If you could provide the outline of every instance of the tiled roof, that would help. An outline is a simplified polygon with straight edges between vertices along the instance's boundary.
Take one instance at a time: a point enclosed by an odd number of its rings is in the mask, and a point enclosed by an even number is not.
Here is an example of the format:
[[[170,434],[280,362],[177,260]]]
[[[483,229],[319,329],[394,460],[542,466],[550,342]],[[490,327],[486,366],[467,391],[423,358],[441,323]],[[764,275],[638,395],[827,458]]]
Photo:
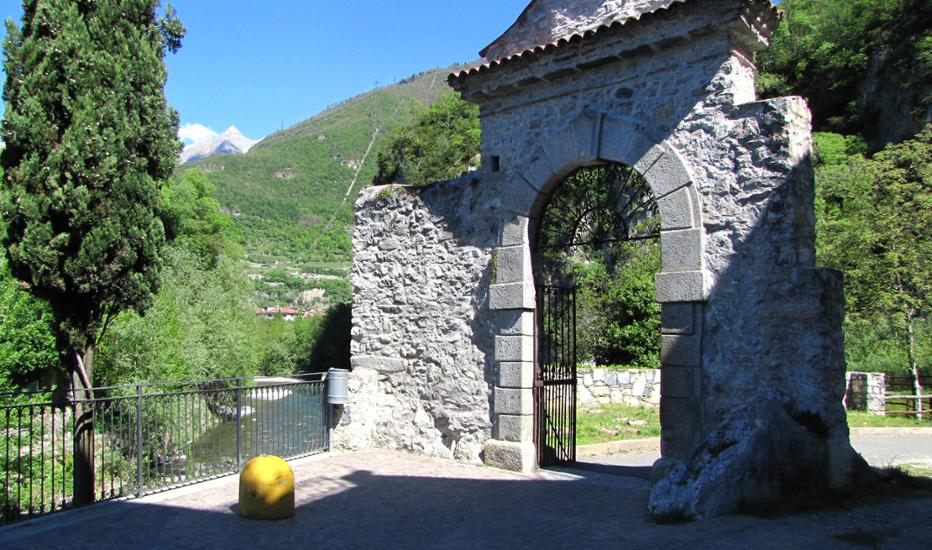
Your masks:
[[[448,77],[448,82],[452,85],[456,82],[460,82],[467,77],[477,74],[490,72],[508,64],[518,61],[532,58],[541,54],[549,53],[565,46],[577,43],[617,29],[627,24],[638,21],[643,17],[656,15],[662,12],[667,12],[675,9],[690,0],[675,0],[670,5],[650,11],[646,11],[636,16],[617,20],[590,30],[575,34],[510,55],[500,59],[486,60],[473,65],[458,73],[451,73]],[[780,18],[775,6],[771,5],[769,11],[770,16],[764,23],[766,27],[774,23]],[[744,0],[747,4],[762,3],[758,0]]]

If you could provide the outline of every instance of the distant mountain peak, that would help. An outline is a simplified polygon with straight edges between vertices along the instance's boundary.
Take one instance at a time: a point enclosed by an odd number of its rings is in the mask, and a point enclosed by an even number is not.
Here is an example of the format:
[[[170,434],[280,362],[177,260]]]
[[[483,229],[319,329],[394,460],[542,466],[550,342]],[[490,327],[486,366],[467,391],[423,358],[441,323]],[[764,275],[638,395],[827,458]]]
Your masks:
[[[233,124],[225,131],[210,139],[196,143],[186,145],[180,155],[180,162],[183,164],[187,162],[218,155],[226,155],[245,154],[259,141],[246,138]]]

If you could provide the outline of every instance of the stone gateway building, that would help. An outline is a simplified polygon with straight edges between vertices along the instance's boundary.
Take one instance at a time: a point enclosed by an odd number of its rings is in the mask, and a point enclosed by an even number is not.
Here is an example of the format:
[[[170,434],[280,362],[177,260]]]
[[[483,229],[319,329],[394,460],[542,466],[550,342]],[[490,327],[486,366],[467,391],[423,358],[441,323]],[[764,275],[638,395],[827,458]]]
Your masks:
[[[560,454],[544,433],[556,418],[543,376],[538,229],[549,200],[569,174],[583,167],[612,164],[632,167],[647,181],[659,214],[662,269],[656,276],[656,300],[662,304],[661,460],[654,465],[650,511],[658,516],[700,517],[733,511],[744,505],[848,485],[867,467],[849,444],[844,408],[843,299],[841,274],[815,266],[810,117],[804,101],[797,96],[759,101],[755,99],[753,53],[766,45],[778,17],[767,0],[533,0],[509,30],[482,51],[483,62],[449,78],[450,85],[480,107],[482,168],[458,179],[421,188],[391,186],[366,189],[359,198],[354,238],[352,364],[349,398],[335,432],[336,443],[348,448],[387,447],[518,470],[533,470],[548,452]],[[552,431],[561,442],[573,430],[571,423]]]

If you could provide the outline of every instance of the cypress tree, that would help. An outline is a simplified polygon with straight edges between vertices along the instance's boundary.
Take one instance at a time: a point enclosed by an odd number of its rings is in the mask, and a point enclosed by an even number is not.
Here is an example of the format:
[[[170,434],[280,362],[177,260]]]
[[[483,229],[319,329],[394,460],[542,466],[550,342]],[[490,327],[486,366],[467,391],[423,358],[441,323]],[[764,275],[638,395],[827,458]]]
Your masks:
[[[8,225],[3,241],[11,273],[52,307],[66,377],[77,400],[91,397],[94,348],[110,319],[125,309],[145,310],[157,289],[161,250],[166,237],[158,215],[159,187],[173,172],[180,146],[177,135],[178,115],[167,103],[163,90],[167,74],[163,61],[166,51],[176,51],[185,32],[169,5],[163,18],[157,17],[158,0],[24,0],[21,29],[9,20],[4,45],[6,77],[2,134],[6,146],[0,158],[4,171],[0,209]],[[76,482],[76,502],[92,500],[93,477]],[[76,478],[93,451],[76,441]]]

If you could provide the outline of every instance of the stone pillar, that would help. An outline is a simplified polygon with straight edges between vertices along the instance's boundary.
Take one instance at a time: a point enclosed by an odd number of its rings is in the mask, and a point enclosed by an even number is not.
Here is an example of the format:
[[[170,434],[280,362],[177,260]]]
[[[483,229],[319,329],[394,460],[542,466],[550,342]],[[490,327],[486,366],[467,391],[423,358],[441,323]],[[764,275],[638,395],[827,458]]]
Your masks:
[[[493,438],[484,445],[484,462],[492,466],[519,471],[533,471],[537,466],[533,435],[534,397],[533,393],[535,314],[536,301],[528,236],[528,217],[517,216],[501,230],[501,245],[493,251],[492,267],[493,283],[490,289],[490,305],[497,327],[494,355],[497,378],[493,393],[492,419],[493,423]]]
[[[701,303],[663,303],[661,311],[661,329],[662,337],[661,360],[662,365],[660,414],[661,432],[661,454],[666,459],[685,461],[698,443],[700,420],[700,388],[699,384],[701,367]]]
[[[885,415],[885,373],[846,372],[847,383],[844,404],[847,410],[864,411],[874,415]]]

